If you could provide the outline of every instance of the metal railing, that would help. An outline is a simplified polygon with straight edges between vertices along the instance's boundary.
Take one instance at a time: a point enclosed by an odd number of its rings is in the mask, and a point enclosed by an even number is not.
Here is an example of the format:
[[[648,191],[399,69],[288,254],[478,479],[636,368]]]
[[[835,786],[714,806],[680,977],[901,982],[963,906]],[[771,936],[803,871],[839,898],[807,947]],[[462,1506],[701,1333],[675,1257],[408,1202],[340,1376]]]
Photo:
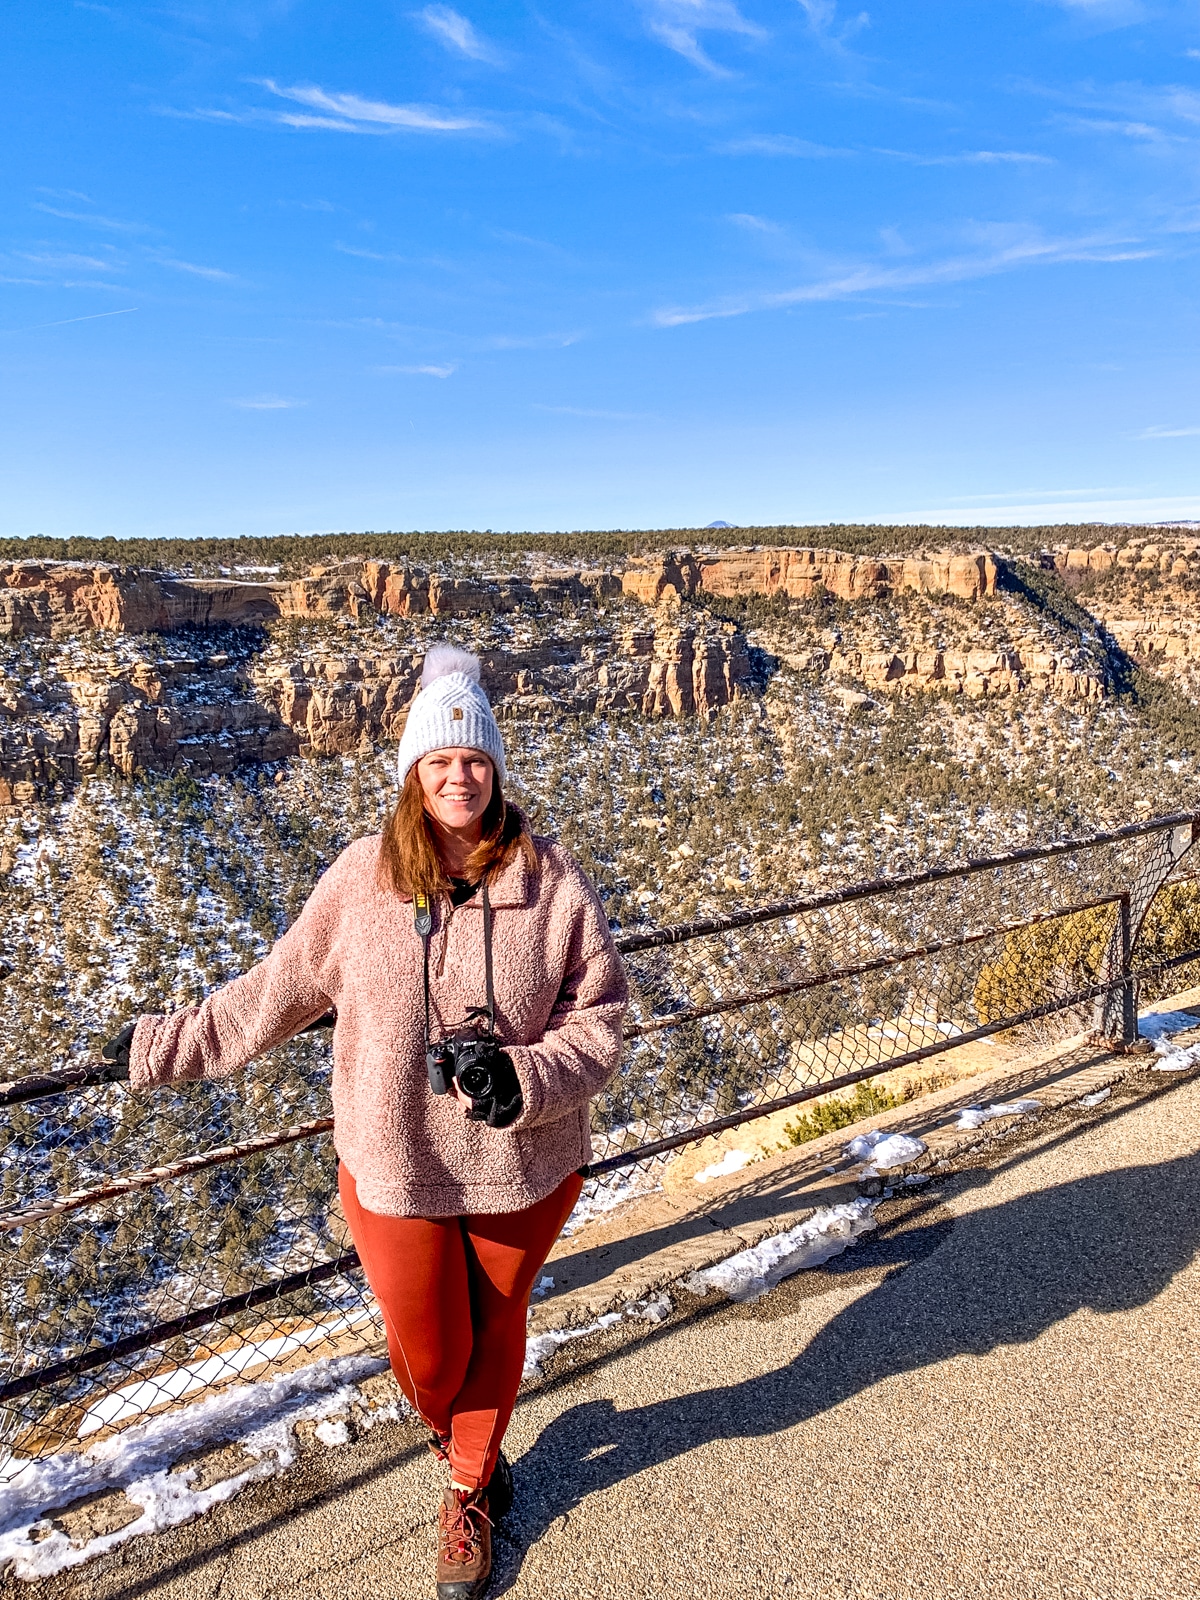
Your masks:
[[[1004,1033],[1038,1038],[1090,1029],[1126,1045],[1136,1037],[1137,997],[1180,987],[1181,969],[1200,962],[1200,886],[1178,871],[1200,828],[1197,812],[666,927],[618,935],[633,989],[622,1068],[593,1106],[594,1149],[581,1209],[593,1213],[656,1182],[659,1169],[685,1145]],[[83,1067],[0,1086],[8,1133],[0,1151],[0,1435],[4,1450],[29,1458],[238,1378],[327,1354],[381,1332],[340,1212],[327,1113],[328,1086],[327,1055],[310,1037],[280,1048],[236,1083],[184,1084],[141,1097]]]

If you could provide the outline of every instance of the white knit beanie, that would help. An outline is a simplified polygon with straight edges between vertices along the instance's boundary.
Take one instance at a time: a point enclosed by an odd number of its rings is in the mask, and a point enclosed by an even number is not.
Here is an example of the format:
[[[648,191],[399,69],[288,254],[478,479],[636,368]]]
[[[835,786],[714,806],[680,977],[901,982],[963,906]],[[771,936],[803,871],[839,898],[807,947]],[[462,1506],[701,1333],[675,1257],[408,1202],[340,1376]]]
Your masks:
[[[445,748],[467,748],[481,751],[491,759],[502,782],[507,776],[501,733],[488,700],[479,685],[480,663],[477,656],[447,643],[438,643],[429,648],[423,665],[421,687],[407,715],[398,753],[398,782],[402,788],[410,768],[428,752]]]

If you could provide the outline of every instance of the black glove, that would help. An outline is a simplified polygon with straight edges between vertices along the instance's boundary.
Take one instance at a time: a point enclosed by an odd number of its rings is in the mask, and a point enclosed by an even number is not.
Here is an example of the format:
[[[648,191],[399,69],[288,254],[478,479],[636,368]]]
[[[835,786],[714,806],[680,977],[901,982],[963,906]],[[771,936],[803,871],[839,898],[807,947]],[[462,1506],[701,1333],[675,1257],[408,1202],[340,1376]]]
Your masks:
[[[119,1032],[102,1047],[101,1054],[102,1058],[107,1065],[103,1072],[104,1081],[128,1081],[130,1074],[130,1049],[137,1021],[130,1021]]]
[[[498,1129],[507,1127],[519,1117],[523,1109],[523,1096],[516,1070],[508,1053],[494,1048],[487,1051],[486,1062],[491,1092],[484,1095],[471,1095],[472,1104],[466,1115],[471,1120],[484,1122],[491,1128]],[[463,1084],[459,1085],[470,1095],[470,1090]]]

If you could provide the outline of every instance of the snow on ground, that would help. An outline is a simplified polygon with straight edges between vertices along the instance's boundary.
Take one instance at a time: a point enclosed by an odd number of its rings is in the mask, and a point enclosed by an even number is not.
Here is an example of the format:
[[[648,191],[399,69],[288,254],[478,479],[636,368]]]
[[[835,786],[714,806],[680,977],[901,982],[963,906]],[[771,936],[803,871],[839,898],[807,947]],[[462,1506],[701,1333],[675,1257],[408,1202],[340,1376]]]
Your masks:
[[[569,1237],[589,1222],[593,1221],[628,1201],[661,1189],[661,1168],[655,1164],[636,1166],[618,1170],[597,1180],[585,1184],[580,1198],[563,1228],[561,1237]]]
[[[0,1469],[0,1567],[11,1561],[14,1575],[30,1582],[72,1568],[141,1534],[160,1531],[192,1519],[247,1487],[288,1467],[296,1458],[295,1424],[307,1418],[316,1421],[315,1438],[328,1447],[339,1447],[353,1438],[344,1418],[356,1400],[363,1425],[398,1416],[405,1403],[368,1409],[356,1385],[387,1368],[386,1360],[372,1356],[326,1358],[281,1376],[225,1390],[128,1427],[82,1451],[68,1451],[36,1460],[13,1458]],[[874,1227],[874,1202],[862,1199],[817,1212],[810,1220],[684,1279],[684,1286],[698,1296],[715,1287],[740,1300],[754,1299],[795,1271],[822,1264]],[[548,1330],[527,1339],[523,1379],[539,1377],[546,1361],[564,1344],[612,1328],[626,1318],[661,1323],[674,1308],[665,1292],[603,1315],[583,1327]],[[50,1515],[89,1494],[121,1491],[143,1514],[122,1528],[77,1545],[50,1521]],[[237,1445],[251,1460],[243,1471],[203,1489],[194,1487],[195,1467],[177,1465],[182,1459],[221,1445]],[[141,1395],[141,1384],[127,1386],[87,1414],[81,1436],[164,1400],[163,1385],[154,1385],[154,1396]],[[199,1363],[179,1369],[182,1394],[205,1380]],[[260,1360],[263,1348],[248,1346]]]
[[[552,1329],[528,1339],[522,1375],[523,1380],[540,1376],[545,1362],[563,1344],[610,1328],[623,1320],[624,1313],[619,1311],[605,1314],[583,1327],[566,1329]]]
[[[332,1419],[358,1398],[357,1384],[387,1367],[378,1356],[328,1358],[266,1381],[227,1389],[193,1405],[173,1409],[78,1452],[64,1452],[32,1462],[13,1457],[2,1470],[6,1481],[0,1489],[0,1566],[11,1560],[16,1577],[33,1581],[75,1566],[140,1534],[160,1531],[190,1520],[257,1481],[280,1472],[296,1459],[295,1425],[303,1418]],[[98,1491],[121,1491],[144,1512],[123,1528],[78,1546],[47,1520],[47,1513]],[[170,1469],[189,1453],[233,1443],[254,1459],[244,1471],[204,1489],[193,1488],[195,1468]],[[345,1442],[350,1436],[344,1424],[321,1433],[326,1444]],[[400,1414],[397,1407],[364,1411],[365,1424]]]
[[[819,1210],[809,1219],[788,1231],[773,1236],[712,1266],[692,1273],[681,1282],[689,1292],[701,1296],[714,1288],[739,1301],[755,1300],[785,1278],[798,1271],[820,1265],[853,1244],[860,1235],[874,1228],[875,1201],[861,1199]]]
[[[1102,1103],[1111,1096],[1111,1087],[1107,1087],[1090,1094],[1083,1096],[1076,1102],[1077,1106],[1090,1109]]]
[[[717,1161],[705,1167],[694,1175],[694,1181],[703,1184],[715,1178],[734,1173],[750,1163],[755,1159],[752,1153],[744,1150],[730,1149]]]
[[[845,1154],[856,1161],[869,1161],[870,1168],[866,1175],[900,1166],[916,1159],[926,1151],[927,1145],[919,1138],[884,1130],[871,1130],[855,1137],[846,1145]]]
[[[278,1363],[295,1351],[311,1344],[319,1344],[355,1326],[375,1321],[370,1310],[361,1310],[265,1341],[246,1345],[173,1370],[162,1376],[138,1381],[108,1394],[88,1408],[78,1430],[80,1440],[102,1428],[121,1424],[147,1412],[265,1363]]]
[[[1143,1014],[1138,1020],[1138,1033],[1143,1038],[1157,1042],[1178,1033],[1197,1028],[1200,1024],[1200,1017],[1189,1011],[1164,1011]]]
[[[1140,1036],[1154,1042],[1157,1058],[1150,1070],[1161,1071],[1180,1071],[1188,1069],[1200,1061],[1200,1045],[1185,1047],[1174,1044],[1171,1036],[1200,1027],[1200,1018],[1188,1011],[1172,1012],[1149,1013],[1139,1018],[1138,1029]]]
[[[1002,1117],[1022,1115],[1041,1110],[1041,1102],[1033,1099],[1022,1099],[1009,1103],[993,1103],[986,1106],[972,1106],[963,1109],[955,1125],[958,1130],[976,1130],[987,1121]]]

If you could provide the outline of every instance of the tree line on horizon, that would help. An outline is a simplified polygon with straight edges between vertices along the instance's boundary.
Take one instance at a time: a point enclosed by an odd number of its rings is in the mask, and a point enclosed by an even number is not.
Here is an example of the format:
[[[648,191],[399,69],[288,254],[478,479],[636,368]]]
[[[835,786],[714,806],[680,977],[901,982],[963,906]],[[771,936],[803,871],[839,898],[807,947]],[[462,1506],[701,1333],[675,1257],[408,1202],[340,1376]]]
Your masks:
[[[1064,541],[1077,547],[1109,542],[1124,543],[1136,529],[1102,524],[1069,524],[998,528],[836,523],[832,524],[557,532],[371,531],[219,538],[0,537],[0,559],[77,561],[214,575],[224,566],[278,566],[283,575],[297,575],[319,561],[369,557],[432,564],[460,558],[477,562],[490,557],[502,565],[516,557],[538,555],[567,562],[614,562],[676,548],[812,547],[833,549],[860,556],[904,555],[926,549],[965,551],[985,546],[1025,556]]]

